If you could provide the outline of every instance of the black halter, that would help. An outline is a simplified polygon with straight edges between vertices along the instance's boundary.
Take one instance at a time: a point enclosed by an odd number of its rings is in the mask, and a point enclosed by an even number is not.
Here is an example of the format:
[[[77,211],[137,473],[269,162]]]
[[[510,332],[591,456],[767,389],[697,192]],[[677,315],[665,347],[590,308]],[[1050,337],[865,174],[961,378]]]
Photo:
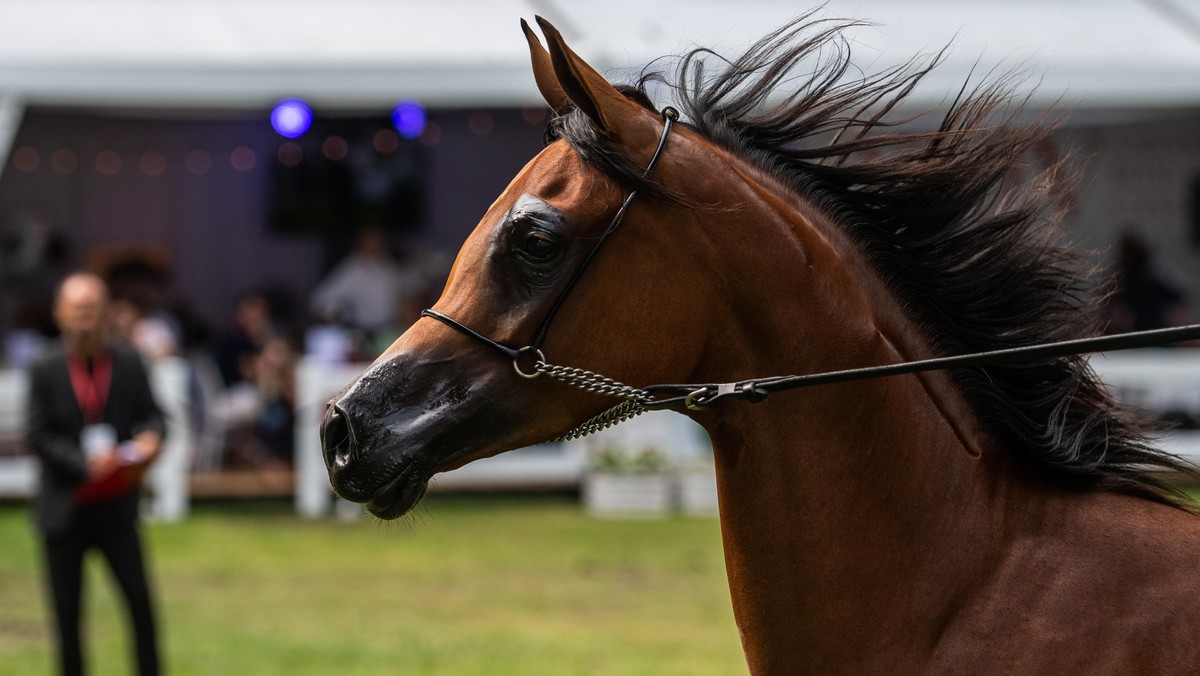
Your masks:
[[[1030,358],[1051,359],[1081,354],[1144,347],[1200,339],[1200,324],[1174,328],[1089,338],[947,357],[822,373],[767,377],[728,383],[663,384],[634,388],[586,370],[547,364],[541,349],[555,315],[602,246],[618,227],[638,193],[630,192],[599,239],[573,274],[547,313],[530,343],[522,348],[514,348],[494,340],[437,311],[425,308],[420,315],[435,319],[495,349],[511,360],[517,373],[526,378],[534,378],[544,373],[586,390],[627,400],[560,438],[572,438],[593,432],[648,410],[679,409],[705,410],[727,400],[760,401],[772,392],[811,386],[926,371],[989,365]],[[664,126],[658,145],[643,175],[649,177],[663,153],[678,112],[667,106],[662,112]],[[528,355],[536,358],[532,371],[521,370],[520,361]]]
[[[532,341],[524,347],[514,348],[494,340],[446,315],[431,309],[422,310],[421,315],[435,319],[490,346],[512,360],[516,372],[528,378],[536,377],[539,373],[535,371],[528,373],[520,369],[520,359],[529,353],[544,361],[541,349],[551,324],[558,310],[606,241],[619,226],[638,193],[634,189],[627,196],[607,227],[601,235],[578,268],[574,272],[542,321]],[[657,147],[643,174],[648,177],[656,166],[665,148],[674,123],[678,118],[678,110],[666,106],[661,113],[664,125]]]

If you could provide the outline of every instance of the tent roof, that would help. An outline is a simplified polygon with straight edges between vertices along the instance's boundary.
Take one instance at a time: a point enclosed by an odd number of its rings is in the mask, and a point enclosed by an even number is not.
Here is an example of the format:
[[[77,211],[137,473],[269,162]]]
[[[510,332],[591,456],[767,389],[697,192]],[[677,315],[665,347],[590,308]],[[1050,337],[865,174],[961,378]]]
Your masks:
[[[433,107],[538,104],[517,19],[542,13],[562,30],[573,47],[602,71],[637,70],[656,57],[705,44],[732,54],[797,13],[795,3],[766,0],[613,0],[600,3],[559,0],[442,0],[438,2],[371,0],[0,0],[0,94],[33,105],[260,109],[285,96],[307,97],[316,108],[364,109],[390,105],[400,98],[416,98]],[[867,19],[879,25],[855,33],[856,63],[869,71],[920,52],[934,52],[953,38],[954,48],[924,91],[929,102],[956,91],[972,68],[986,70],[995,64],[1022,65],[1041,83],[1038,96],[1083,108],[1200,108],[1200,6],[1187,0],[933,0],[829,0],[824,14]]]

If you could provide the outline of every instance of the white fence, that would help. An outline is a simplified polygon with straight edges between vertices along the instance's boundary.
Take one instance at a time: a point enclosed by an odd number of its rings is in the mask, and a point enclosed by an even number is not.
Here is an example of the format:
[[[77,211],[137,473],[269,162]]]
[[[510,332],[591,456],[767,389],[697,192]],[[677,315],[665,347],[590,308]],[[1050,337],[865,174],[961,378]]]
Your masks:
[[[1111,388],[1120,400],[1159,415],[1171,412],[1186,412],[1200,424],[1200,349],[1146,349],[1092,356],[1091,363],[1094,369]],[[1200,464],[1200,428],[1169,433],[1160,438],[1157,445],[1162,449]]]
[[[648,414],[586,440],[523,449],[480,461],[437,477],[432,489],[568,487],[580,485],[586,468],[586,450],[590,444],[614,442],[634,446],[650,445],[681,457],[707,452],[707,439],[696,424],[674,413]],[[1156,349],[1095,356],[1091,363],[1122,400],[1159,413],[1176,409],[1200,417],[1200,350]],[[334,503],[321,454],[318,430],[326,402],[365,368],[365,364],[337,365],[304,358],[298,365],[295,464],[295,507],[298,514],[312,519],[331,513]],[[158,361],[151,369],[152,386],[168,420],[168,437],[163,456],[149,474],[150,494],[147,513],[155,519],[170,520],[185,517],[188,507],[188,475],[195,440],[187,413],[188,372],[186,363],[176,358]],[[0,444],[19,439],[23,426],[26,380],[22,371],[0,369]],[[0,497],[31,496],[36,480],[36,461],[28,455],[0,456]],[[1200,463],[1200,430],[1187,430],[1165,435],[1158,444],[1165,449]]]
[[[580,485],[586,468],[586,446],[612,442],[637,446],[652,445],[674,455],[686,455],[707,452],[707,438],[697,425],[679,414],[665,412],[647,414],[585,440],[519,450],[479,461],[437,477],[432,489],[479,486],[500,487],[529,487],[543,485]],[[1200,350],[1175,350],[1157,349],[1095,356],[1091,364],[1123,401],[1157,412],[1178,408],[1200,416]],[[296,429],[297,512],[305,517],[318,517],[330,512],[332,500],[317,433],[326,402],[365,369],[366,365],[332,366],[309,360],[301,365],[297,385],[301,404]],[[1159,440],[1160,447],[1200,463],[1200,431],[1189,430],[1166,435]]]

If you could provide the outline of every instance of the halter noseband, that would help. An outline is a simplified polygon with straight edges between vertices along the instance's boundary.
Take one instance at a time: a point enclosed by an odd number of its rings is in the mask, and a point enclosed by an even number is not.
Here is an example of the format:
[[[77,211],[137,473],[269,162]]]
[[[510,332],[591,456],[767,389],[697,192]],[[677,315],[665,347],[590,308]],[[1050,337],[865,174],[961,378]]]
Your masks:
[[[523,356],[532,355],[544,364],[545,358],[541,349],[556,313],[606,241],[619,226],[628,210],[639,193],[634,189],[627,196],[605,230],[582,262],[576,269],[542,321],[532,341],[524,347],[514,348],[492,339],[448,316],[432,309],[422,309],[421,316],[433,318],[495,349],[511,360],[517,373],[526,378],[534,378],[541,374],[541,370],[523,371],[519,365]],[[656,149],[643,173],[644,178],[650,176],[664,151],[674,123],[678,118],[678,110],[668,106],[661,111],[664,126]]]

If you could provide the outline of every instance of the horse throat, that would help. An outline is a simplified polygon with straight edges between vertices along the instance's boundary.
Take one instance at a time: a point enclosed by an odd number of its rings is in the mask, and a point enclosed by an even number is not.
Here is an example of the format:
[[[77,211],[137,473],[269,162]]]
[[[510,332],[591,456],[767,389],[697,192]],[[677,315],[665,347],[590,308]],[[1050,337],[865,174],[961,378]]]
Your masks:
[[[961,433],[928,396],[917,375],[867,385],[834,385],[821,392],[779,396],[723,414],[709,429],[715,448],[727,571],[737,620],[744,636],[755,638],[745,646],[751,664],[812,664],[815,656],[825,655],[829,665],[849,665],[879,649],[869,644],[874,636],[906,637],[914,651],[934,645],[938,618],[954,607],[954,597],[967,593],[971,579],[982,579],[999,553],[989,551],[1003,525],[991,506],[1005,491],[1003,456],[965,452]]]
[[[1009,458],[989,451],[989,442],[947,373],[928,373],[825,386],[773,395],[760,404],[735,403],[696,417],[713,438],[717,467],[723,539],[731,594],[747,657],[755,674],[799,664],[844,668],[871,659],[901,659],[911,663],[936,643],[937,628],[975,580],[983,577],[994,563],[1003,510],[992,509],[1008,487]],[[825,293],[790,304],[778,298],[755,298],[732,306],[779,308],[770,315],[757,315],[719,337],[726,355],[753,355],[732,359],[740,373],[775,373],[802,368],[810,372],[887,363],[929,356],[915,331],[883,303],[887,294],[857,285],[863,274],[854,255],[838,261],[833,242],[806,245],[807,269],[838,270],[843,279],[801,280],[800,284]],[[787,289],[790,282],[782,278],[760,288]],[[885,635],[895,644],[884,651],[875,641]],[[797,326],[812,327],[798,340]]]

